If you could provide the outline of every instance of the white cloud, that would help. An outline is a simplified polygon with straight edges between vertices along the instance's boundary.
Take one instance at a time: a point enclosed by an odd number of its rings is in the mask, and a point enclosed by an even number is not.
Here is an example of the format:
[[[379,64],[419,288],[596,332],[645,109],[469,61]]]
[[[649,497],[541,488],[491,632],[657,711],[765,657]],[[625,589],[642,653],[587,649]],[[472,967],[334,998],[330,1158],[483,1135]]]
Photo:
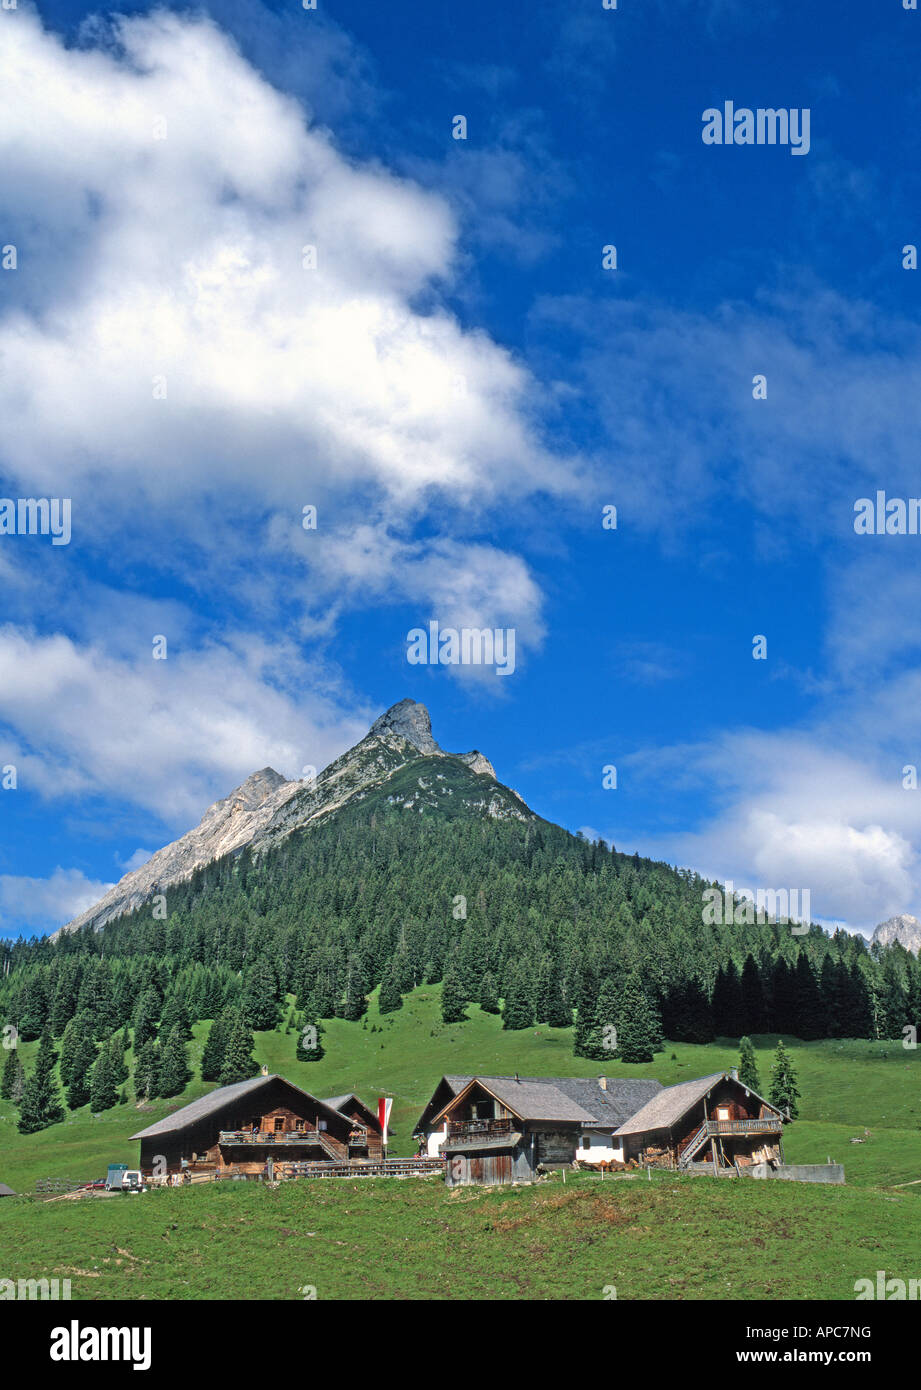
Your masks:
[[[0,720],[12,733],[0,741],[0,761],[17,765],[19,789],[50,797],[85,798],[112,794],[156,813],[163,822],[183,830],[197,821],[205,807],[257,769],[267,765],[292,778],[306,765],[321,767],[367,732],[370,712],[340,713],[341,692],[282,640],[265,647],[249,636],[233,637],[200,650],[170,651],[166,661],[154,660],[147,640],[133,658],[111,656],[99,647],[80,645],[63,636],[40,637],[9,626],[0,628]]]
[[[312,487],[370,486],[406,507],[433,489],[474,508],[501,494],[571,486],[560,464],[546,455],[531,424],[535,390],[526,370],[483,333],[466,331],[432,296],[455,257],[455,227],[447,202],[377,166],[359,166],[339,155],[326,132],[306,126],[298,103],[272,89],[210,22],[166,14],[112,21],[121,49],[66,49],[24,11],[5,26],[5,76],[0,109],[0,146],[13,239],[20,242],[22,299],[0,320],[1,410],[15,409],[20,425],[5,443],[7,466],[33,487],[74,493],[76,537],[105,529],[130,489],[176,515],[177,498],[208,495],[291,503]],[[317,246],[318,269],[302,269],[302,247]],[[153,378],[166,377],[167,399],[153,399]],[[167,139],[155,139],[155,122],[166,120]]]
[[[0,875],[0,929],[5,927],[4,917],[8,914],[19,929],[45,929],[50,925],[57,926],[93,905],[113,884],[88,879],[80,870],[57,867],[49,878],[8,875]]]
[[[903,789],[899,766],[871,765],[868,750],[849,752],[842,736],[836,746],[824,734],[736,732],[697,746],[635,755],[628,760],[638,776],[645,765],[666,786],[672,763],[686,786],[698,786],[716,809],[707,814],[696,831],[643,841],[644,853],[660,853],[674,862],[693,865],[708,877],[733,879],[737,887],[810,890],[813,914],[867,928],[896,913],[915,910],[920,900],[918,847],[921,843],[921,793]]]

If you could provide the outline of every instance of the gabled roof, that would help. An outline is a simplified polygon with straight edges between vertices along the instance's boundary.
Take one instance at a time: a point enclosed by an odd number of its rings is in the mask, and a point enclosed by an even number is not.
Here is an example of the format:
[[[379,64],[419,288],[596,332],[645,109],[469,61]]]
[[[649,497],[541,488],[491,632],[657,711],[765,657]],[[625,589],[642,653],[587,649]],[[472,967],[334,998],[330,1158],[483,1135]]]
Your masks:
[[[321,1103],[345,1115],[345,1107],[352,1101],[363,1113],[369,1122],[379,1129],[380,1125],[377,1113],[364,1103],[356,1093],[348,1093],[343,1095],[323,1099]]]
[[[5,1184],[0,1183],[0,1196],[4,1196],[17,1195],[14,1190]]]
[[[592,1123],[596,1117],[570,1098],[552,1082],[545,1079],[528,1079],[478,1076],[471,1079],[467,1086],[446,1103],[434,1118],[436,1120],[470,1090],[478,1086],[496,1099],[521,1121],[563,1121],[580,1125]]]
[[[701,1102],[720,1080],[730,1080],[741,1086],[740,1082],[728,1072],[720,1072],[664,1088],[616,1130],[618,1136],[673,1127],[696,1103]],[[746,1091],[782,1117],[782,1112],[749,1088],[745,1087]]]
[[[318,1099],[278,1074],[264,1075],[216,1089],[131,1136],[133,1140],[152,1138],[183,1129],[221,1110],[229,1103],[255,1092],[273,1082],[280,1082],[327,1112],[329,1116],[342,1120],[343,1116],[326,1102]]]
[[[555,1107],[557,1112],[548,1116],[522,1115],[526,1119],[549,1118],[567,1119],[587,1127],[593,1124],[605,1129],[613,1129],[626,1120],[662,1088],[658,1081],[650,1079],[606,1078],[606,1089],[602,1089],[598,1077],[521,1077],[484,1075],[474,1076],[449,1075],[442,1078],[413,1132],[418,1134],[431,1122],[475,1079],[485,1086],[515,1113],[520,1113],[513,1102],[517,1099],[522,1105],[535,1104]],[[521,1090],[525,1086],[552,1087],[559,1094],[554,1098],[546,1094],[539,1102],[534,1094],[530,1098]],[[578,1122],[571,1110],[564,1114],[562,1109],[567,1101],[584,1113]],[[433,1102],[445,1087],[452,1097],[433,1109]]]

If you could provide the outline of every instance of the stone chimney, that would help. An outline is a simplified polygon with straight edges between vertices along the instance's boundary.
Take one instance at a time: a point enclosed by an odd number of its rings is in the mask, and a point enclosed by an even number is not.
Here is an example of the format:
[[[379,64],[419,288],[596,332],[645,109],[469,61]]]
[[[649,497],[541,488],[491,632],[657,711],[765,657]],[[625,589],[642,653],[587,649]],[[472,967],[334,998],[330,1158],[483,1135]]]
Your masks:
[[[603,1091],[607,1091],[608,1081],[607,1076],[600,1076],[598,1079],[598,1083],[600,1087]]]
[[[268,1066],[264,1063],[261,1068],[261,1075],[266,1078],[269,1075]]]

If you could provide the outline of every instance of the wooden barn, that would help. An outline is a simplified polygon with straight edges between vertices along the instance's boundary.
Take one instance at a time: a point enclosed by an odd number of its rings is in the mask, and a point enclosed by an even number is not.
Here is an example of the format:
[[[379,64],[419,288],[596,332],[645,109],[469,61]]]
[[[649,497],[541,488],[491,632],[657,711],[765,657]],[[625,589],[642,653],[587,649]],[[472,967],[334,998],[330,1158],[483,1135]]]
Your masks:
[[[470,1184],[498,1184],[533,1181],[541,1170],[572,1165],[575,1159],[614,1153],[612,1137],[620,1122],[662,1088],[657,1081],[621,1081],[610,1078],[534,1078],[479,1076],[442,1078],[415,1131],[428,1154],[442,1153],[446,1161],[446,1182],[449,1187]]]
[[[262,1173],[268,1161],[369,1160],[381,1154],[381,1130],[376,1116],[355,1096],[336,1097],[332,1102],[318,1099],[278,1075],[265,1075],[217,1089],[131,1136],[140,1142],[140,1167],[145,1175],[194,1171]]]
[[[623,1142],[625,1157],[652,1166],[730,1175],[755,1163],[783,1164],[782,1127],[789,1117],[740,1082],[735,1071],[717,1073],[662,1089],[618,1129],[616,1137]]]

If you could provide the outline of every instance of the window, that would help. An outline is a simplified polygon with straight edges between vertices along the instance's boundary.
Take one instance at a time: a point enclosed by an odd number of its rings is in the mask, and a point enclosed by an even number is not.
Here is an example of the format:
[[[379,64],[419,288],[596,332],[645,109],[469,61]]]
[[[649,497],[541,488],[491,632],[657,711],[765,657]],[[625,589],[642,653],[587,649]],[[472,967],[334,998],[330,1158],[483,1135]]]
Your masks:
[[[276,1133],[284,1131],[284,1117],[276,1117],[274,1121],[274,1130]]]
[[[727,1121],[730,1119],[730,1115],[728,1107],[717,1107],[716,1118],[720,1121]]]
[[[583,1150],[588,1150],[591,1146],[591,1136],[588,1134],[583,1134],[581,1142],[581,1146]]]
[[[296,1119],[294,1125],[295,1130],[299,1131],[303,1131],[305,1124],[304,1119]]]

